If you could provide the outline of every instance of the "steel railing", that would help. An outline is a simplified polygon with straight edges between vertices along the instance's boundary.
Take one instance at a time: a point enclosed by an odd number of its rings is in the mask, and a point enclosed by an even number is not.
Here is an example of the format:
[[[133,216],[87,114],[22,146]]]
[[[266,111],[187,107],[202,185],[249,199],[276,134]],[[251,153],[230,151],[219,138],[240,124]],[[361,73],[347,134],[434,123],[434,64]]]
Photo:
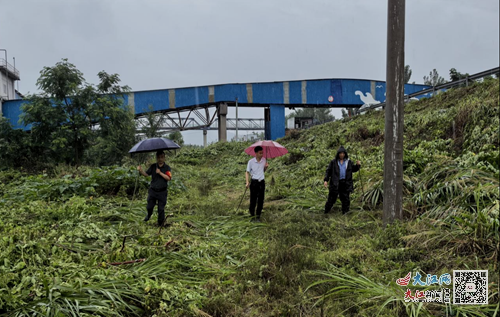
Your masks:
[[[410,98],[430,93],[434,93],[442,89],[446,89],[454,87],[461,86],[464,82],[468,87],[469,82],[478,79],[493,75],[494,74],[498,74],[500,71],[500,67],[497,67],[471,75],[469,75],[462,79],[455,81],[449,82],[439,85],[428,88],[420,91],[405,95],[405,101],[410,99]],[[386,106],[386,102],[374,104],[357,111],[359,113],[367,111],[373,109]]]
[[[14,66],[9,63],[4,59],[0,59],[0,67],[2,67],[6,68],[6,69],[17,77],[19,77],[19,72]]]

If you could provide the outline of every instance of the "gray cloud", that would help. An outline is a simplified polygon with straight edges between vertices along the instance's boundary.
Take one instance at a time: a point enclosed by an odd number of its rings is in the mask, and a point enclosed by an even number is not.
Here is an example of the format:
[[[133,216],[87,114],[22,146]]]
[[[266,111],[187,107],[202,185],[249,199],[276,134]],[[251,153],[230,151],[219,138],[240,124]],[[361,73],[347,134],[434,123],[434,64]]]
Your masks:
[[[20,88],[22,92],[35,92],[39,71],[45,66],[53,65],[62,58],[67,58],[79,68],[89,82],[97,82],[96,74],[102,70],[120,74],[123,83],[135,90],[143,90],[234,82],[270,81],[321,78],[360,78],[385,80],[386,54],[387,1],[269,0],[239,1],[229,0],[197,1],[193,0],[145,1],[50,0],[45,1],[25,0],[0,0],[0,47],[8,50],[10,58],[16,56],[16,65],[21,73]],[[406,1],[406,62],[413,70],[412,81],[422,83],[422,77],[435,67],[446,79],[450,68],[455,67],[461,72],[475,73],[499,65],[499,0],[464,1],[425,1]]]

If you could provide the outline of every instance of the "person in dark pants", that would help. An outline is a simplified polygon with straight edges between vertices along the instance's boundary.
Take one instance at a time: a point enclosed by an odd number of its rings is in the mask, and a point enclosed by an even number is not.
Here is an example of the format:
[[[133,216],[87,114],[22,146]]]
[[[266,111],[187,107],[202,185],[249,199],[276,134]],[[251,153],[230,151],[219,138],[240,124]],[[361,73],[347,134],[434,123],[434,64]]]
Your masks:
[[[256,154],[256,157],[249,160],[247,165],[247,169],[245,174],[246,180],[246,188],[250,187],[250,204],[249,211],[253,221],[260,222],[260,218],[263,207],[264,198],[265,192],[265,181],[264,172],[267,170],[268,166],[267,160],[263,158],[263,148],[260,146],[256,146],[254,150]],[[258,208],[255,210],[256,206]]]
[[[140,164],[137,168],[141,175],[148,177],[151,176],[152,180],[148,191],[147,208],[147,215],[144,219],[144,221],[148,221],[152,215],[155,205],[158,204],[158,225],[162,227],[165,217],[164,209],[167,201],[168,183],[171,179],[171,168],[165,162],[165,153],[161,151],[156,152],[157,163],[151,165],[148,170],[144,172]]]
[[[350,160],[349,161],[347,151],[341,145],[336,156],[329,164],[324,179],[324,186],[327,187],[329,181],[329,192],[328,199],[325,206],[325,214],[328,214],[339,196],[342,206],[342,213],[345,214],[349,211],[350,203],[350,194],[353,190],[353,180],[352,173],[357,171],[361,168],[360,161],[357,161],[355,166]]]

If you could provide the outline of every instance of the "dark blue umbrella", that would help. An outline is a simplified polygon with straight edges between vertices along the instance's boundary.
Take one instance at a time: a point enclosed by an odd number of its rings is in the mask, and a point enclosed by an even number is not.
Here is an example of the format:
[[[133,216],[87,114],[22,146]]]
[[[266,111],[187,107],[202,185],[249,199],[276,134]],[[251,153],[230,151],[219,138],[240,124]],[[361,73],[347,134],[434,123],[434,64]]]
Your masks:
[[[133,147],[128,153],[140,153],[158,151],[163,150],[178,149],[181,147],[171,140],[164,138],[152,138],[144,140],[139,142],[135,145]]]

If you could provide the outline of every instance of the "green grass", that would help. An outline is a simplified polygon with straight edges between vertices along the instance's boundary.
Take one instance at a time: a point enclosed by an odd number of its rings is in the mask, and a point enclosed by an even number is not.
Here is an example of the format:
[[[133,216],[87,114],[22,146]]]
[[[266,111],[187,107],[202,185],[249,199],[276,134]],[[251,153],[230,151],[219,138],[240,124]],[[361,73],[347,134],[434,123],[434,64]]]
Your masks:
[[[249,157],[243,151],[250,143],[218,143],[204,149],[185,147],[178,155],[167,158],[174,175],[167,203],[168,226],[160,229],[154,226],[156,214],[149,223],[144,223],[147,178],[137,180],[133,162],[126,166],[100,169],[86,167],[74,168],[62,165],[35,175],[17,171],[0,171],[0,315],[17,316],[406,316],[498,316],[499,182],[498,80],[492,80],[405,105],[404,220],[384,227],[382,223],[383,175],[383,113],[378,111],[300,131],[278,141],[290,150],[289,155],[271,160],[267,176],[263,223],[251,223],[247,216],[249,192],[244,198],[241,208],[237,208],[244,191],[244,171]],[[472,306],[404,303],[404,289],[394,283],[409,272],[440,275],[458,269],[488,269],[490,305]],[[327,192],[322,183],[325,168],[340,144],[346,147],[352,159],[362,161],[361,174],[354,174],[355,185],[350,214],[341,215],[339,202],[334,206],[332,215],[322,215]],[[136,263],[112,265],[133,260],[142,260]],[[452,129],[454,120],[456,129],[454,139]]]

